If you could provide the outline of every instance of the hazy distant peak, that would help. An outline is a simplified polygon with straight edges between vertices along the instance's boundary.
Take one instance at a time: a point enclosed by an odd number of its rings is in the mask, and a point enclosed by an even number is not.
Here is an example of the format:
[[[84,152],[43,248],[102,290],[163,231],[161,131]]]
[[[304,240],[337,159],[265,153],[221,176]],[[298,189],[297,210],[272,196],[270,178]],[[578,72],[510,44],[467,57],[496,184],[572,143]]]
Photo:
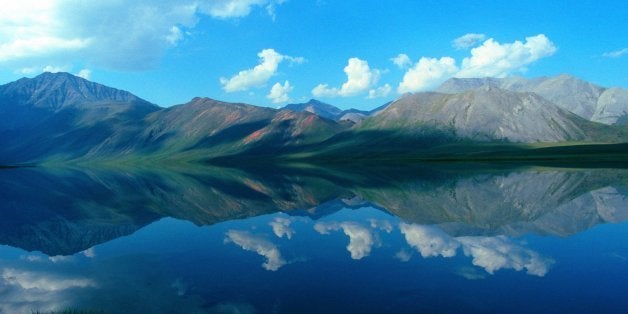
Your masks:
[[[281,109],[287,109],[295,111],[303,111],[312,113],[322,117],[334,120],[344,112],[341,109],[337,107],[320,101],[315,99],[311,99],[307,102],[303,103],[289,104]]]
[[[536,94],[529,92],[516,92],[490,85],[482,85],[476,88],[453,94],[430,92],[416,93],[394,102],[377,115],[365,122],[364,129],[393,129],[405,132],[412,132],[429,126],[451,132],[459,137],[482,141],[503,140],[514,142],[555,142],[586,139],[585,132],[579,127],[581,119],[569,113]]]
[[[454,94],[463,92],[486,85],[493,86],[517,92],[534,92],[564,109],[589,120],[609,124],[613,124],[623,121],[624,117],[628,115],[628,91],[623,89],[616,89],[604,96],[608,89],[586,81],[568,74],[563,74],[553,77],[541,77],[529,79],[521,77],[491,78],[453,78],[444,82],[436,91],[444,93]]]

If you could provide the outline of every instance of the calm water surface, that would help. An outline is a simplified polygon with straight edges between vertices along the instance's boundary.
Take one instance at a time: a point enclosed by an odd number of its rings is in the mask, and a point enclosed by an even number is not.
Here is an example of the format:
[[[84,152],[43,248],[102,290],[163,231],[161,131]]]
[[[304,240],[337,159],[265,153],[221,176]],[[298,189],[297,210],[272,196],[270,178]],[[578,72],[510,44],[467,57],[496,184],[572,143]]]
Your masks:
[[[68,309],[93,310],[111,313],[358,313],[480,312],[484,313],[543,312],[617,313],[628,310],[628,171],[617,169],[593,169],[450,167],[419,166],[400,169],[325,169],[308,167],[273,169],[231,169],[211,168],[166,170],[90,169],[12,169],[0,171],[0,309],[0,313],[27,313]]]

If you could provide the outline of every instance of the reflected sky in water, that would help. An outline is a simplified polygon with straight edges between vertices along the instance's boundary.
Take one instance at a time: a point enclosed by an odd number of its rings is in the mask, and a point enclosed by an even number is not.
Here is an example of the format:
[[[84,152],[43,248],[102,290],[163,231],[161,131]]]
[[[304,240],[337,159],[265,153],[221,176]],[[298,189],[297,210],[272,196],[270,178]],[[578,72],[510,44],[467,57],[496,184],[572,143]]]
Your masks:
[[[623,170],[549,170],[539,171],[510,171],[494,173],[430,173],[429,178],[405,178],[387,185],[346,181],[335,185],[332,179],[296,173],[266,182],[254,174],[209,172],[198,174],[64,172],[44,175],[31,170],[0,175],[0,187],[13,189],[14,194],[1,196],[3,226],[0,250],[0,312],[25,313],[71,308],[101,310],[106,312],[201,313],[324,313],[368,312],[391,313],[442,312],[614,312],[628,308],[628,241],[628,197]],[[121,187],[136,187],[124,196]],[[26,185],[43,191],[33,195]],[[82,194],[68,200],[80,186]],[[18,190],[16,182],[26,182]]]

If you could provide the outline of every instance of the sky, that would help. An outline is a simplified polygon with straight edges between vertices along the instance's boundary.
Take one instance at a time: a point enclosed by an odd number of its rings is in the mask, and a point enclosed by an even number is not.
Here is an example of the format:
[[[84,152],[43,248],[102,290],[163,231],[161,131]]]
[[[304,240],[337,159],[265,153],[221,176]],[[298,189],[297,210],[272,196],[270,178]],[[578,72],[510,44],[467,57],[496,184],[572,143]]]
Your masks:
[[[438,1],[394,0],[380,1],[336,0],[118,0],[96,1],[68,0],[0,0],[0,85],[25,77],[33,77],[43,72],[69,72],[99,83],[129,91],[149,101],[165,107],[185,103],[198,96],[270,107],[281,107],[288,103],[301,103],[313,98],[344,108],[372,109],[409,92],[430,91],[450,77],[552,76],[566,73],[605,87],[628,87],[628,1]]]

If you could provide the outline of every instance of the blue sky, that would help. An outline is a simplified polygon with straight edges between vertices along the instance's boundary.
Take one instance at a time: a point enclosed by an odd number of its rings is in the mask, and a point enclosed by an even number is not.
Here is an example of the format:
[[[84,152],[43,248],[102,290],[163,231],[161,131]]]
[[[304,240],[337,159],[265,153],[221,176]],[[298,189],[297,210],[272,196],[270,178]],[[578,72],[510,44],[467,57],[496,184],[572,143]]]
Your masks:
[[[517,3],[496,1],[443,1],[263,0],[155,1],[141,0],[132,1],[24,0],[20,1],[2,1],[3,10],[0,14],[0,83],[6,83],[25,76],[32,77],[44,71],[67,71],[110,86],[127,90],[162,106],[184,103],[196,96],[275,107],[316,98],[343,108],[370,109],[396,98],[402,93],[430,90],[449,77],[462,77],[522,75],[526,77],[549,76],[568,73],[603,86],[628,86],[628,1],[521,1]]]

